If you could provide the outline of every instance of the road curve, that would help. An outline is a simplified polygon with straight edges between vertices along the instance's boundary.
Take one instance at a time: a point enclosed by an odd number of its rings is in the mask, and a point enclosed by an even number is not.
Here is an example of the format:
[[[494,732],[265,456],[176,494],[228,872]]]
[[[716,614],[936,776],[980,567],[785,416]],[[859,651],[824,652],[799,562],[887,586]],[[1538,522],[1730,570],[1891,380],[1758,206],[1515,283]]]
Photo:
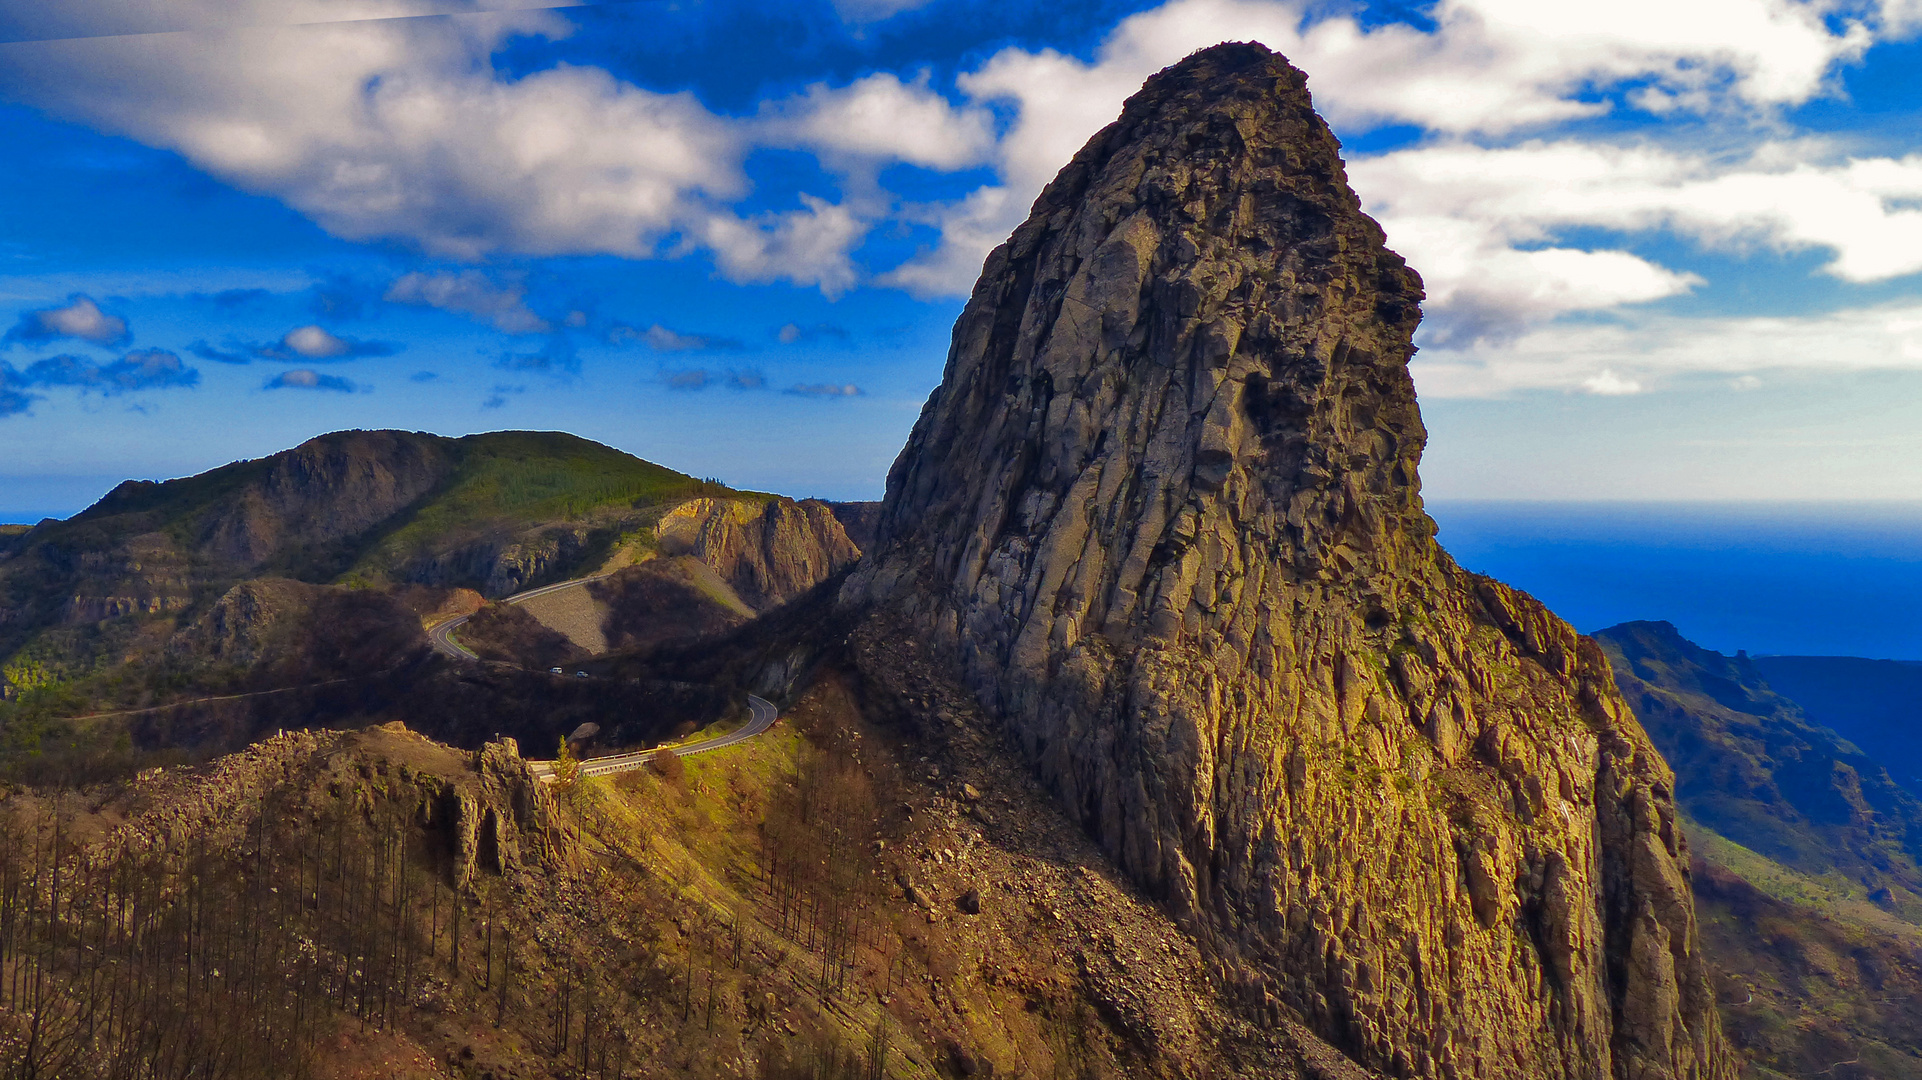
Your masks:
[[[761,697],[749,695],[747,699],[750,715],[748,722],[738,729],[714,738],[691,743],[671,745],[586,760],[580,763],[579,776],[598,776],[630,771],[643,766],[662,750],[672,750],[681,757],[706,753],[739,744],[768,730],[780,718],[776,706]],[[436,650],[456,660],[477,661],[482,659],[453,637],[453,631],[468,621],[471,616],[462,615],[434,626],[429,632],[429,641]],[[513,595],[500,602],[515,604],[553,592],[582,585],[610,575],[600,574],[553,584]],[[553,761],[529,760],[528,764],[542,783],[554,783],[557,779]]]
[[[750,694],[747,699],[750,715],[748,722],[738,729],[718,737],[691,743],[673,744],[637,751],[584,760],[579,763],[579,776],[601,776],[634,770],[643,766],[662,750],[673,750],[680,758],[706,753],[742,743],[768,730],[779,718],[778,710],[771,702]],[[527,763],[541,782],[552,783],[558,780],[553,761],[531,760]]]
[[[463,645],[452,635],[454,631],[469,621],[472,615],[462,615],[436,625],[428,631],[429,642],[434,649],[456,660],[477,661],[481,658]],[[583,578],[569,580],[514,594],[499,602],[509,604],[519,604],[531,599],[554,592],[583,585],[610,576],[609,574],[598,574]]]

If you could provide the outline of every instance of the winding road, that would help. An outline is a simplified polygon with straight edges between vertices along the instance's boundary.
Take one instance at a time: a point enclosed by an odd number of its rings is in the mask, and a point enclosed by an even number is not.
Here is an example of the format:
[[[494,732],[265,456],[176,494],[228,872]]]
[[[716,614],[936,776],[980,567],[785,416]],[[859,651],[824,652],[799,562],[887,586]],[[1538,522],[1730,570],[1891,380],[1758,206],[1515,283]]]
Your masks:
[[[434,649],[454,659],[479,662],[480,657],[462,645],[452,636],[454,631],[469,621],[472,615],[462,615],[438,624],[429,630],[429,641]],[[589,583],[611,575],[599,574],[583,578],[565,581],[515,594],[499,602],[506,604],[520,604],[535,598],[575,587],[583,587]]]
[[[780,717],[774,704],[754,695],[749,695],[747,700],[750,711],[749,721],[740,728],[715,738],[691,743],[673,744],[642,750],[579,761],[579,776],[590,777],[618,773],[640,768],[662,750],[673,750],[677,756],[684,758],[717,750],[744,742],[768,730]],[[542,782],[551,783],[558,780],[552,761],[530,761],[529,765]]]
[[[659,752],[672,749],[680,757],[706,753],[739,744],[765,732],[779,719],[779,712],[772,703],[754,694],[747,697],[750,715],[747,723],[732,731],[714,738],[582,760],[579,764],[579,776],[600,776],[634,770],[644,766]],[[456,660],[480,662],[481,658],[461,644],[452,633],[472,616],[463,615],[438,624],[429,630],[429,641],[436,650]],[[516,594],[505,599],[502,603],[516,604],[561,590],[578,587],[607,576],[603,574],[554,584]],[[529,759],[528,764],[541,782],[552,783],[558,780],[553,761]]]

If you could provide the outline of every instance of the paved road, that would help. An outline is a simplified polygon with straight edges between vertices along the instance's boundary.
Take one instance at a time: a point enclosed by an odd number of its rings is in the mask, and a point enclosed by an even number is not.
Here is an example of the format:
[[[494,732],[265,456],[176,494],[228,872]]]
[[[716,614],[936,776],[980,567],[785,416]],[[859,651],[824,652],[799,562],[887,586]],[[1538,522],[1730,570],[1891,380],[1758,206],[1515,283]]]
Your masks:
[[[697,755],[739,744],[768,730],[780,717],[774,704],[751,694],[747,699],[750,711],[749,721],[740,728],[719,737],[689,744],[670,745],[581,761],[579,770],[581,776],[600,776],[634,770],[643,766],[662,750],[672,750],[680,757]],[[553,762],[529,760],[529,764],[541,782],[550,783],[557,781]]]
[[[429,631],[429,639],[432,647],[453,659],[476,661],[481,658],[464,646],[453,636],[453,632],[468,621],[472,616],[463,615],[439,624]],[[584,578],[566,581],[512,595],[500,602],[510,604],[519,604],[537,597],[580,586],[610,576],[605,573]]]
[[[758,696],[748,695],[750,718],[742,727],[721,736],[687,744],[671,745],[586,760],[580,764],[580,776],[600,776],[639,769],[663,749],[673,749],[678,756],[692,756],[739,744],[768,730],[780,717],[773,704]],[[461,616],[437,625],[429,633],[429,641],[435,649],[457,660],[480,661],[479,657],[453,637],[453,631],[468,621],[469,616]],[[502,603],[518,604],[533,598],[577,586],[608,576],[604,574],[555,584],[509,596]],[[530,760],[529,765],[543,783],[553,783],[556,779],[552,761]]]

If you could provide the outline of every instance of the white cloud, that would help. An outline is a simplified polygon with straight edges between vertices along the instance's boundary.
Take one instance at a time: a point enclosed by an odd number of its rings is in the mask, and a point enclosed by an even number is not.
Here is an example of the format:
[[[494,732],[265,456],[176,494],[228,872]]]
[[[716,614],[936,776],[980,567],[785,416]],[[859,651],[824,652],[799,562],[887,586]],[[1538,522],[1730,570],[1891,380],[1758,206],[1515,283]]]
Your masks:
[[[914,82],[903,82],[894,74],[881,71],[839,88],[815,83],[803,93],[764,109],[762,137],[773,143],[806,146],[830,161],[851,162],[900,161],[943,171],[963,168],[986,161],[996,145],[992,116],[984,107],[958,108],[930,88],[925,71]]]
[[[1015,193],[1007,186],[984,186],[955,203],[910,209],[907,218],[937,227],[941,238],[938,244],[879,277],[879,284],[900,287],[920,298],[967,295],[981,273],[986,254],[1005,239],[1027,214],[1028,203],[1019,202]]]
[[[73,338],[104,346],[125,344],[132,337],[127,319],[103,311],[90,296],[75,293],[65,305],[26,312],[0,341],[0,345],[18,342],[35,344],[65,338]]]
[[[1922,214],[1912,204],[1922,193],[1922,156],[1818,162],[1797,157],[1829,154],[1821,143],[1769,144],[1734,162],[1655,148],[1558,141],[1491,149],[1463,143],[1422,147],[1354,161],[1350,177],[1388,233],[1390,243],[1423,273],[1437,322],[1431,341],[1506,331],[1572,311],[1598,310],[1675,295],[1700,282],[1623,251],[1533,250],[1568,228],[1596,228],[1637,235],[1667,230],[1720,249],[1764,246],[1782,251],[1820,249],[1834,253],[1825,271],[1850,282],[1873,281],[1922,271]]]
[[[525,288],[517,284],[498,286],[482,273],[470,270],[457,273],[435,273],[411,272],[394,281],[386,291],[384,299],[390,302],[439,308],[489,322],[497,329],[510,334],[544,333],[551,329],[550,324],[528,308],[524,300]]]
[[[308,325],[291,330],[283,337],[282,346],[294,354],[311,359],[326,359],[344,356],[352,350],[351,343],[316,325]]]
[[[896,160],[943,171],[981,163],[994,153],[993,119],[985,108],[956,106],[930,88],[926,74],[910,82],[883,71],[838,88],[821,83],[741,120],[713,114],[690,93],[659,93],[624,82],[599,68],[564,64],[514,79],[494,68],[492,55],[514,36],[563,38],[573,27],[551,11],[509,11],[447,19],[385,18],[512,5],[450,0],[178,0],[152,12],[129,0],[91,0],[70,12],[68,31],[108,33],[144,28],[189,28],[191,32],[43,41],[0,48],[0,94],[183,154],[198,166],[242,188],[279,197],[336,235],[355,240],[402,238],[437,256],[473,261],[493,254],[659,256],[710,244],[722,273],[735,280],[812,282],[833,293],[857,279],[847,254],[892,200],[869,188],[880,166]],[[742,162],[759,145],[805,146],[861,189],[847,206],[807,197],[799,209],[744,218],[736,205],[751,193]]]
[[[1859,57],[1871,42],[1874,13],[1794,0],[1630,0],[1602,6],[1515,0],[1444,0],[1433,9],[1434,32],[1396,23],[1366,30],[1346,15],[1320,17],[1293,0],[1175,0],[1122,21],[1098,48],[1092,63],[1049,50],[1005,49],[956,81],[973,102],[1011,105],[1015,116],[998,149],[1006,191],[926,212],[942,233],[942,245],[882,279],[924,293],[964,294],[985,253],[1018,224],[1035,195],[1148,75],[1199,48],[1225,40],[1259,40],[1308,72],[1318,108],[1338,126],[1362,129],[1393,123],[1415,125],[1432,133],[1502,135],[1598,115],[1612,107],[1594,91],[1640,84],[1635,104],[1664,112],[1763,112],[1826,93],[1837,64]],[[1622,253],[1565,252],[1548,258],[1518,259],[1496,238],[1474,250],[1497,257],[1486,289],[1456,291],[1470,308],[1511,308],[1546,314],[1651,299],[1689,288],[1692,279]],[[1562,274],[1509,305],[1494,278],[1530,283],[1544,265]],[[1599,289],[1592,304],[1578,296],[1589,288]]]
[[[1605,396],[1620,396],[1640,393],[1643,388],[1639,381],[1620,377],[1611,369],[1604,369],[1595,375],[1583,380],[1581,384],[1582,388],[1594,394]]]
[[[738,164],[744,149],[738,134],[687,94],[657,94],[619,82],[600,68],[561,66],[514,81],[496,78],[488,58],[512,34],[563,36],[569,27],[550,14],[525,13],[460,19],[407,20],[55,42],[10,47],[0,57],[0,84],[11,94],[181,152],[210,171],[246,189],[273,193],[347,239],[406,237],[437,254],[470,259],[492,251],[642,255],[682,221],[708,213],[706,197],[731,198],[745,191]]]
[[[1603,394],[1641,392],[1693,376],[1729,379],[1737,390],[1760,386],[1760,376],[1773,371],[1842,372],[1876,370],[1922,370],[1922,304],[1912,300],[1890,305],[1857,308],[1801,317],[1686,317],[1650,314],[1598,323],[1560,323],[1538,327],[1507,341],[1465,348],[1425,347],[1410,365],[1423,397],[1491,397],[1532,390],[1577,390]]]
[[[722,271],[732,280],[750,282],[789,281],[798,285],[814,285],[833,298],[855,285],[857,274],[848,253],[869,227],[846,206],[831,204],[817,197],[801,194],[804,209],[746,219],[718,213],[709,216],[698,235],[703,245],[711,250]]]

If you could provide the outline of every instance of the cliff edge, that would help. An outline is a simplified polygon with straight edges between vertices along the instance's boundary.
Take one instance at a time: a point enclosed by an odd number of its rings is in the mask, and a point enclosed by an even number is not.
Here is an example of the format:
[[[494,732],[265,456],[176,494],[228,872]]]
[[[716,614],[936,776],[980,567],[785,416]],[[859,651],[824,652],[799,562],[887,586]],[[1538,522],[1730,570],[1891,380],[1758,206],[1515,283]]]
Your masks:
[[[1719,1079],[1733,1075],[1697,942],[1688,853],[1676,816],[1671,774],[1618,694],[1602,651],[1529,597],[1461,570],[1436,544],[1415,471],[1425,438],[1408,370],[1422,287],[1348,189],[1336,140],[1313,110],[1302,73],[1260,45],[1226,44],[1201,52],[1152,78],[1041,194],[1030,217],[990,258],[954,333],[947,369],[892,471],[873,546],[841,590],[842,607],[927,642],[1013,736],[1046,783],[1114,857],[1208,946],[1363,1065],[1397,1077]]]

